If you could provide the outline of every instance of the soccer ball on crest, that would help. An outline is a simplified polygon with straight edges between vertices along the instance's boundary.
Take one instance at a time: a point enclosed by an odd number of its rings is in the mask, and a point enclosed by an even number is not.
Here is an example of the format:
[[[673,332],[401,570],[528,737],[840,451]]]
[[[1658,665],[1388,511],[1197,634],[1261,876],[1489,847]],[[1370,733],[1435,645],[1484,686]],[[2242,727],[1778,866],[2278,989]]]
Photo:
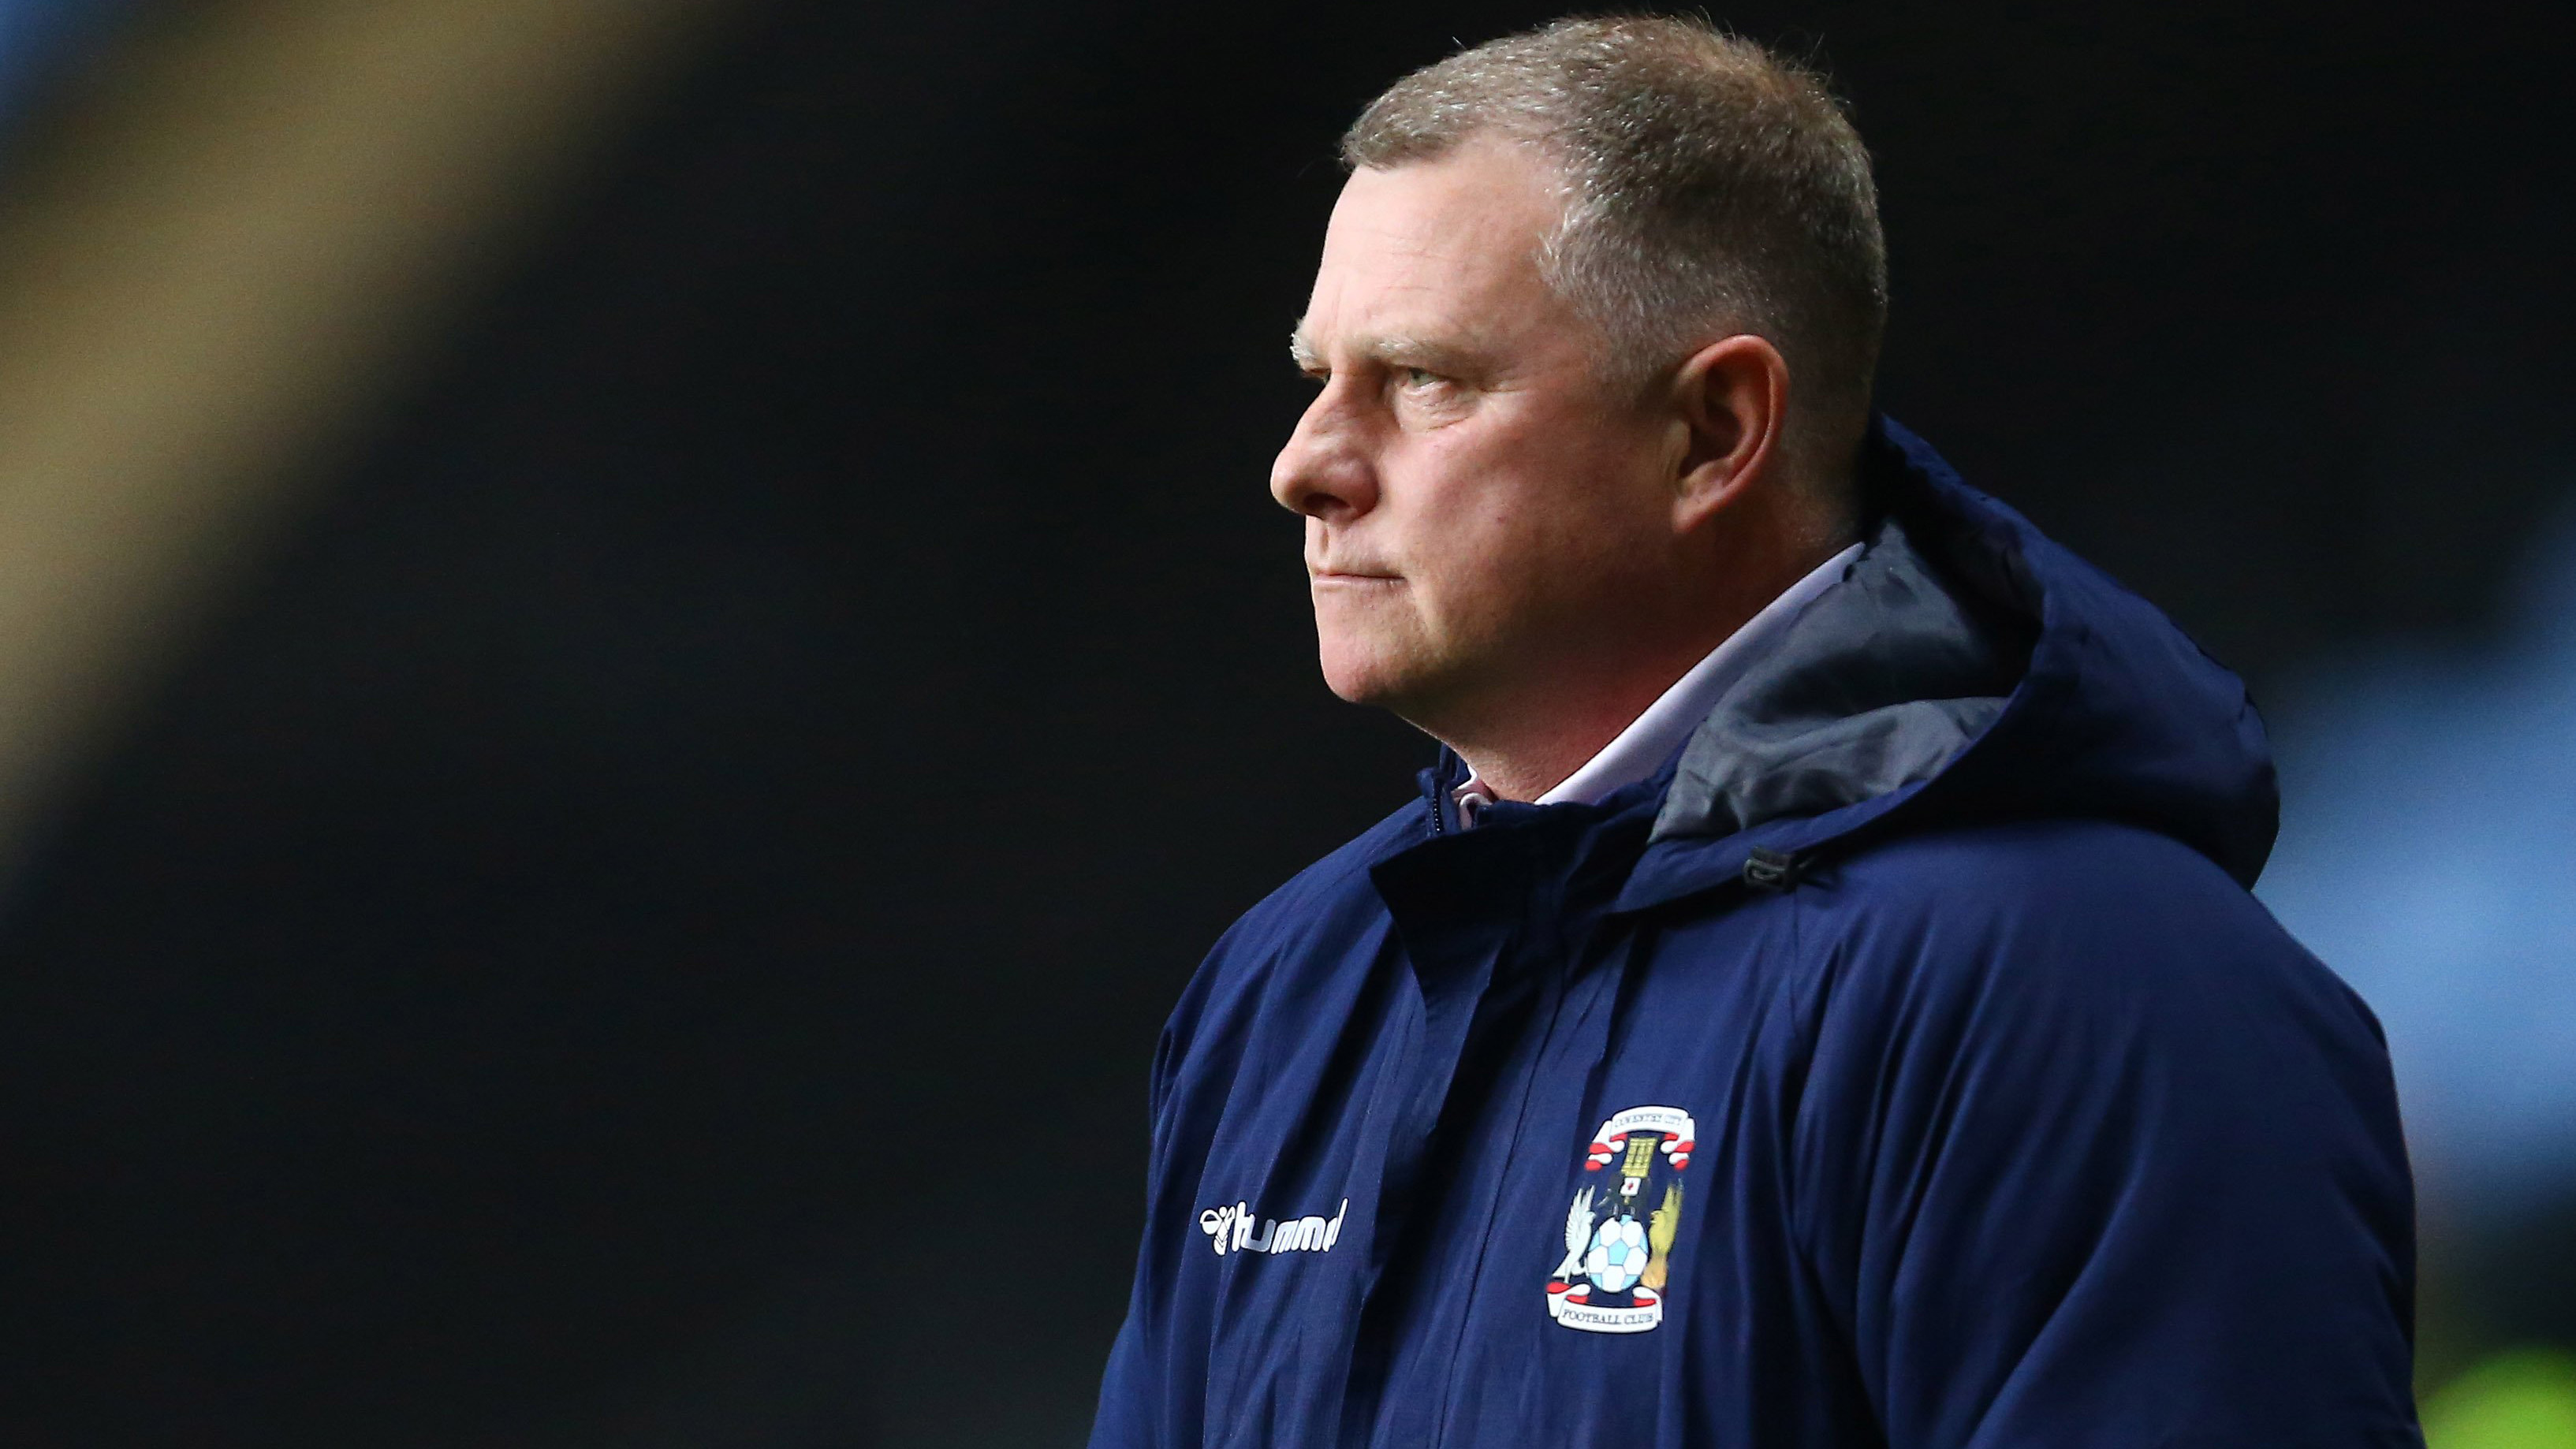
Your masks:
[[[1639,1279],[1648,1263],[1649,1252],[1643,1227],[1634,1216],[1621,1216],[1605,1222],[1598,1227],[1584,1260],[1584,1271],[1598,1289],[1611,1293],[1626,1291]]]

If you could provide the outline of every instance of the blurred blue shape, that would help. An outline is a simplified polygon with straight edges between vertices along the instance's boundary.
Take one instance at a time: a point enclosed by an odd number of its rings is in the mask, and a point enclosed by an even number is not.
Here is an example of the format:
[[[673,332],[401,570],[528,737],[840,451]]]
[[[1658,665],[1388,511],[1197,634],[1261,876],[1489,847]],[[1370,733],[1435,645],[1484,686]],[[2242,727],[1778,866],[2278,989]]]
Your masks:
[[[62,66],[77,58],[86,42],[103,32],[108,22],[132,8],[132,0],[0,0],[0,129],[15,125],[41,93],[43,84]]]
[[[2282,840],[2258,892],[2289,929],[2356,988],[2380,1016],[2388,1035],[2416,1166],[2428,1192],[2476,1209],[2509,1209],[2576,1184],[2576,515],[2569,516],[2525,562],[2505,633],[2493,644],[2473,648],[2422,641],[2383,645],[2318,670],[2273,718],[2286,806]]]

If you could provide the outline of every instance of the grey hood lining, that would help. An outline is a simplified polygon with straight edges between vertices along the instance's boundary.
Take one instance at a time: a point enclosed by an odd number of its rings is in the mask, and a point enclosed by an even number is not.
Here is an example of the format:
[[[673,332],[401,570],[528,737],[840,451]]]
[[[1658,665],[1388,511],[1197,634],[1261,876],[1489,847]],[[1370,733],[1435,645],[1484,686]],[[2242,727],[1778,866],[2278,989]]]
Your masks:
[[[1861,556],[1787,627],[1776,647],[1721,697],[1689,738],[1652,837],[1725,836],[1775,819],[1810,816],[1881,796],[1936,774],[1994,722],[2027,666],[2037,622],[1988,605],[1943,580],[1892,516],[1877,523]]]

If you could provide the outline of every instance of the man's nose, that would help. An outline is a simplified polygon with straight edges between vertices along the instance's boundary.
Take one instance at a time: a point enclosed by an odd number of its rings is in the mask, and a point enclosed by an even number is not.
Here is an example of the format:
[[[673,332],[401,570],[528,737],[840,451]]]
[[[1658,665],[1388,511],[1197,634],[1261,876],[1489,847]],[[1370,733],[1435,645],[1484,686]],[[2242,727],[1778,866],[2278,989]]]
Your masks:
[[[1353,420],[1329,383],[1301,417],[1273,464],[1269,486],[1274,499],[1293,512],[1329,522],[1340,522],[1367,512],[1377,500],[1374,473]]]

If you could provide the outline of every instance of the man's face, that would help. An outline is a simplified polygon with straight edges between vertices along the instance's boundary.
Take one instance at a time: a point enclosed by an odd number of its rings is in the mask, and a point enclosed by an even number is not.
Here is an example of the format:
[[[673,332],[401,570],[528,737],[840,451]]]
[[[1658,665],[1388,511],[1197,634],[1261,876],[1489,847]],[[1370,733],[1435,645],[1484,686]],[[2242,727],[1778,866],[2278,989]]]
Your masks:
[[[1312,297],[1296,338],[1299,366],[1323,385],[1273,467],[1272,494],[1306,519],[1305,553],[1326,681],[1343,699],[1386,706],[1447,739],[1446,725],[1512,710],[1531,686],[1580,680],[1602,650],[1619,653],[1621,619],[1655,603],[1674,545],[1671,469],[1677,434],[1634,402],[1610,395],[1596,379],[1595,332],[1540,277],[1536,250],[1559,216],[1552,173],[1536,155],[1503,141],[1471,141],[1436,161],[1355,173],[1334,208]]]

